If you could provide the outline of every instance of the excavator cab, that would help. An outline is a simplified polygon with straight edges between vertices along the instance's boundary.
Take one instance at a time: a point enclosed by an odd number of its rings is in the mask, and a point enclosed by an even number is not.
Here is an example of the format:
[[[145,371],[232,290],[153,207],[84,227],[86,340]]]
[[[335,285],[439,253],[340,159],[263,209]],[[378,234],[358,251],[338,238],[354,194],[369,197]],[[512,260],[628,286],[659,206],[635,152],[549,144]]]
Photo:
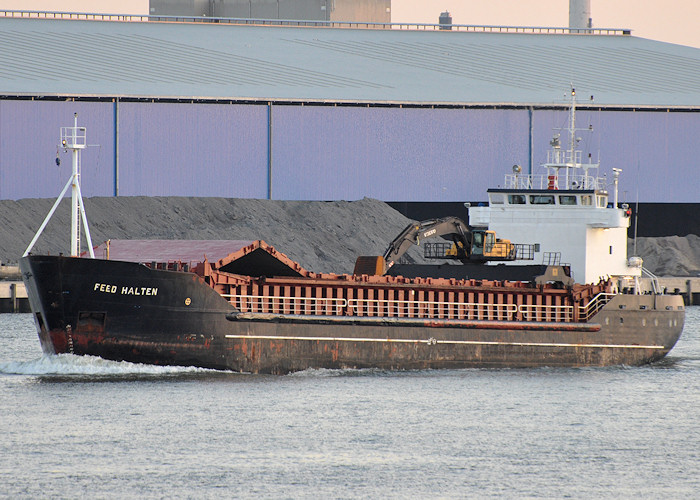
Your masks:
[[[472,232],[472,244],[471,259],[476,260],[515,260],[515,245],[510,242],[510,240],[497,238],[495,232],[490,230],[480,230],[474,229]]]
[[[478,258],[484,255],[484,235],[485,231],[481,230],[472,230],[472,240],[471,257],[474,259]]]
[[[469,252],[465,251],[464,247],[461,241],[455,242],[445,254],[445,258],[467,258],[473,261],[506,260],[514,260],[516,248],[509,240],[497,238],[495,232],[490,230],[476,229],[471,229],[472,243]]]

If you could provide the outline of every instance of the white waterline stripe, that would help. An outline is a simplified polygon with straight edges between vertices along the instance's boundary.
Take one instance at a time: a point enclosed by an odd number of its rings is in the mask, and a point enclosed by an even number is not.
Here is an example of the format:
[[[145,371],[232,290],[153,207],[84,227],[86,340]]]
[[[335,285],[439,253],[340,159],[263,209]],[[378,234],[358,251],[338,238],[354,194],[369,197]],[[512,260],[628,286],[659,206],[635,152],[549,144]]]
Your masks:
[[[309,337],[301,336],[297,337],[287,336],[265,336],[243,335],[226,335],[225,338],[232,339],[280,340],[300,340],[323,341],[354,342],[375,342],[400,343],[452,344],[467,345],[498,345],[544,347],[576,347],[599,348],[619,348],[642,349],[664,349],[664,346],[652,345],[634,345],[612,344],[578,344],[556,343],[514,342],[478,341],[442,340],[432,339],[423,340],[397,339],[352,338],[330,337]]]

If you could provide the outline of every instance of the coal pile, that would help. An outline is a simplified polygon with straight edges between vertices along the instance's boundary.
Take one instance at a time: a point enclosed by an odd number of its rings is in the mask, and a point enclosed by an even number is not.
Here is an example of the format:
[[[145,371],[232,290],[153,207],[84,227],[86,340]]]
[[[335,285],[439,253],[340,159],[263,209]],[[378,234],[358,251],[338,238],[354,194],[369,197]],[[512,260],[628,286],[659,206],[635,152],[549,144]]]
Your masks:
[[[263,240],[310,270],[317,272],[351,273],[358,255],[382,255],[389,244],[411,221],[383,202],[367,198],[356,201],[288,201],[217,198],[169,197],[95,197],[84,200],[94,246],[109,239],[182,239]],[[50,199],[26,199],[0,202],[0,261],[17,263],[55,201]],[[37,253],[70,253],[70,200],[65,198],[31,252]],[[422,262],[422,248],[412,248],[407,255],[409,261]]]
[[[356,201],[286,201],[246,199],[182,197],[95,197],[84,200],[94,245],[110,239],[198,239],[263,240],[311,271],[319,272],[352,273],[356,258],[361,255],[382,255],[388,244],[412,221],[383,202],[367,198]],[[18,261],[54,203],[54,199],[24,199],[17,201],[0,201],[0,262],[13,264]],[[643,258],[645,267],[660,276],[695,276],[700,270],[700,236],[690,235],[684,237],[638,238],[636,254]],[[49,224],[33,249],[35,253],[70,253],[70,201],[67,197],[61,203]],[[414,247],[404,256],[408,263],[433,263],[422,258],[422,247]],[[633,253],[634,243],[629,240],[629,255]]]

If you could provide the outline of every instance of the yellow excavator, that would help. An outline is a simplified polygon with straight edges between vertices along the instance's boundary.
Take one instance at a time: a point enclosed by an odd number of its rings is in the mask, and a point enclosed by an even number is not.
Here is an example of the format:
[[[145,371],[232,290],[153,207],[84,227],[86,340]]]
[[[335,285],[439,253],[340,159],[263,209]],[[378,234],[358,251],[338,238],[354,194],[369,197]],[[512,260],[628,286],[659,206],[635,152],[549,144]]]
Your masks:
[[[440,237],[453,243],[434,244],[426,248],[426,258],[456,259],[464,262],[511,261],[516,259],[516,247],[510,240],[497,238],[494,231],[482,229],[470,229],[461,219],[454,217],[431,219],[410,224],[392,241],[383,256],[360,256],[356,261],[354,275],[384,275],[412,245],[419,245],[422,240]]]

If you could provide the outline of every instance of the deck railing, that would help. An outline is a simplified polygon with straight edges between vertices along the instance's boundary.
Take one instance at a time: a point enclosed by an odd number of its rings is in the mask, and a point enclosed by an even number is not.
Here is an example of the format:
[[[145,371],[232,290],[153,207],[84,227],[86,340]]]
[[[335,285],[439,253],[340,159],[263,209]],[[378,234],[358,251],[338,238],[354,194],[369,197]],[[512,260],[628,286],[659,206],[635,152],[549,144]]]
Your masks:
[[[399,318],[484,320],[501,321],[512,321],[520,318],[524,321],[563,322],[586,322],[616,295],[611,293],[599,293],[586,304],[578,307],[578,319],[574,315],[575,305],[503,304],[407,300],[363,299],[239,295],[227,294],[223,295],[234,307],[243,312],[314,315]]]
[[[231,304],[239,310],[243,312],[250,312],[284,314],[295,314],[328,315],[334,316],[345,315],[344,312],[348,305],[347,299],[343,298],[290,297],[278,296],[240,295],[222,294],[224,298],[228,299]]]
[[[562,305],[558,306],[552,305],[521,305],[517,307],[524,321],[565,322],[570,322],[574,321],[573,313],[574,311],[574,307],[569,305]]]
[[[579,321],[586,322],[589,320],[603,308],[616,294],[611,293],[601,292],[595,296],[586,304],[579,307]]]
[[[349,299],[348,304],[355,316],[392,317],[405,317],[427,319],[459,319],[482,320],[498,320],[503,321],[513,319],[518,310],[518,306],[514,304],[495,304],[427,301],[385,300],[373,299]]]
[[[547,175],[530,174],[505,174],[505,189],[536,190],[547,190],[552,188],[552,177]],[[558,189],[604,190],[607,190],[607,178],[587,175],[572,175],[568,175],[568,185],[566,184],[567,178],[563,175],[556,180]]]

